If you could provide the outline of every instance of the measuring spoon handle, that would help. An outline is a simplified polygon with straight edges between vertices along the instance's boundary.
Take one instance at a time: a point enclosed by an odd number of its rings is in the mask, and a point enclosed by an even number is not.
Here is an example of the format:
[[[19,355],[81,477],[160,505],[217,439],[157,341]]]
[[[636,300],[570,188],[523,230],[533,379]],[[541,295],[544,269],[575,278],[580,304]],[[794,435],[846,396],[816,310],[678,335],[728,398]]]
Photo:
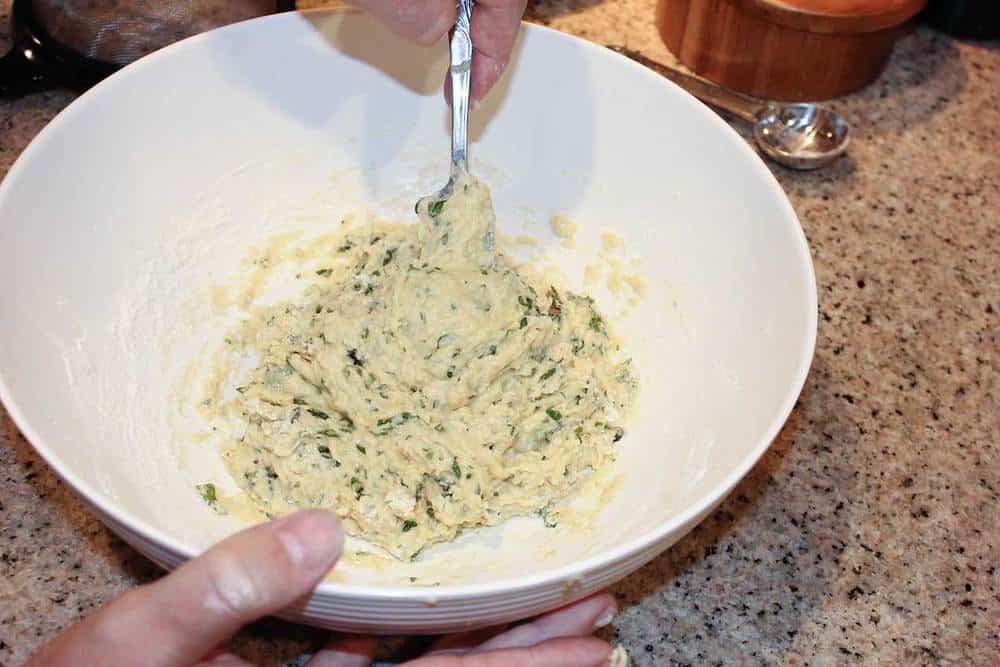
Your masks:
[[[651,59],[636,51],[618,46],[608,46],[609,49],[627,57],[655,71],[678,85],[702,101],[730,112],[750,123],[754,123],[758,112],[765,105],[754,98],[708,82],[680,71],[663,63]]]

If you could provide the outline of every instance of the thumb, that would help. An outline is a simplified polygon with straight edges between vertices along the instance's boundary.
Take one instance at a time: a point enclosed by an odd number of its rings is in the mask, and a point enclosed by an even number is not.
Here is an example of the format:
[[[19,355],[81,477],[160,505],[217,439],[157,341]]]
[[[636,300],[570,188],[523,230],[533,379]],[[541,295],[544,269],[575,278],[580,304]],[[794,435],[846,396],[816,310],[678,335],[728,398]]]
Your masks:
[[[45,647],[35,658],[38,665],[121,664],[162,667],[192,664],[251,621],[277,611],[310,593],[335,563],[341,552],[344,537],[338,521],[328,511],[310,510],[252,528],[235,535],[156,582],[128,592]]]

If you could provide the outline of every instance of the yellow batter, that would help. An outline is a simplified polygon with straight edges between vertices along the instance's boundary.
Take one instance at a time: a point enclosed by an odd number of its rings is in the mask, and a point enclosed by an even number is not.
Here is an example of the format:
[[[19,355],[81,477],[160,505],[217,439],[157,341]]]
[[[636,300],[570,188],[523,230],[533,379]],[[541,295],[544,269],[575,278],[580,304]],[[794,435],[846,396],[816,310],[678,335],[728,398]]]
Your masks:
[[[418,225],[373,224],[348,231],[328,266],[317,271],[321,284],[306,289],[301,299],[254,314],[229,340],[259,361],[226,401],[212,403],[212,411],[238,419],[245,427],[223,452],[231,475],[261,510],[272,517],[307,507],[329,508],[342,518],[348,531],[408,560],[429,545],[453,539],[465,529],[493,525],[518,514],[546,513],[593,472],[612,464],[623,432],[622,424],[637,383],[590,298],[527,282],[492,246],[496,221],[487,188],[469,178],[458,183],[448,200],[424,199],[418,205]]]

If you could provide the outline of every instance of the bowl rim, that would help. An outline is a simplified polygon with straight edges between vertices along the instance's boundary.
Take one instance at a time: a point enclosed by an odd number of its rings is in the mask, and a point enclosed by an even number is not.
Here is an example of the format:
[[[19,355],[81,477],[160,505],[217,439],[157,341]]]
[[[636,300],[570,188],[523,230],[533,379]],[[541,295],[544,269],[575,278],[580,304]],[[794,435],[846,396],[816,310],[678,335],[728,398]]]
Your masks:
[[[565,565],[537,573],[487,583],[428,586],[386,586],[323,581],[312,591],[313,598],[333,597],[346,600],[361,599],[422,603],[432,594],[438,604],[530,589],[553,583],[574,580],[650,549],[677,529],[685,529],[679,539],[729,494],[765,453],[790,416],[808,377],[815,350],[818,320],[818,297],[814,266],[805,233],[791,203],[775,177],[747,142],[715,112],[672,82],[644,66],[591,41],[544,26],[521,21],[521,32],[545,35],[545,39],[563,40],[617,62],[620,66],[639,71],[653,85],[668,86],[698,114],[709,118],[721,135],[750,160],[784,210],[783,223],[792,225],[797,233],[800,277],[806,285],[806,335],[799,352],[795,378],[777,412],[749,454],[718,484],[679,513],[650,530],[615,547]],[[217,32],[265,28],[267,24],[340,14],[362,14],[355,9],[319,8],[259,17],[195,35],[165,47],[129,65],[80,95],[44,126],[14,162],[0,185],[0,212],[4,207],[10,191],[34,156],[60,128],[78,114],[86,112],[88,100],[128,78],[141,75],[145,67],[203,40],[214,39]],[[93,508],[104,523],[104,516],[162,549],[175,554],[183,562],[204,552],[146,522],[82,479],[50,449],[22,411],[0,367],[0,400],[22,434],[48,465]]]

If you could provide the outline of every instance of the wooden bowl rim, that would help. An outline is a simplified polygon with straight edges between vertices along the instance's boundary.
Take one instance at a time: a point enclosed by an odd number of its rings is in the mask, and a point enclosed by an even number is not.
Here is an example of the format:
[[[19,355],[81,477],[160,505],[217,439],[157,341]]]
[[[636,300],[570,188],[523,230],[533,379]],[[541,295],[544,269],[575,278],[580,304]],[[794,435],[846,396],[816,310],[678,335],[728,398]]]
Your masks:
[[[772,23],[799,30],[816,33],[844,34],[873,32],[895,27],[904,23],[918,13],[926,5],[928,0],[909,0],[873,8],[871,12],[858,14],[838,14],[827,12],[815,11],[789,3],[797,0],[728,0],[733,4]]]

